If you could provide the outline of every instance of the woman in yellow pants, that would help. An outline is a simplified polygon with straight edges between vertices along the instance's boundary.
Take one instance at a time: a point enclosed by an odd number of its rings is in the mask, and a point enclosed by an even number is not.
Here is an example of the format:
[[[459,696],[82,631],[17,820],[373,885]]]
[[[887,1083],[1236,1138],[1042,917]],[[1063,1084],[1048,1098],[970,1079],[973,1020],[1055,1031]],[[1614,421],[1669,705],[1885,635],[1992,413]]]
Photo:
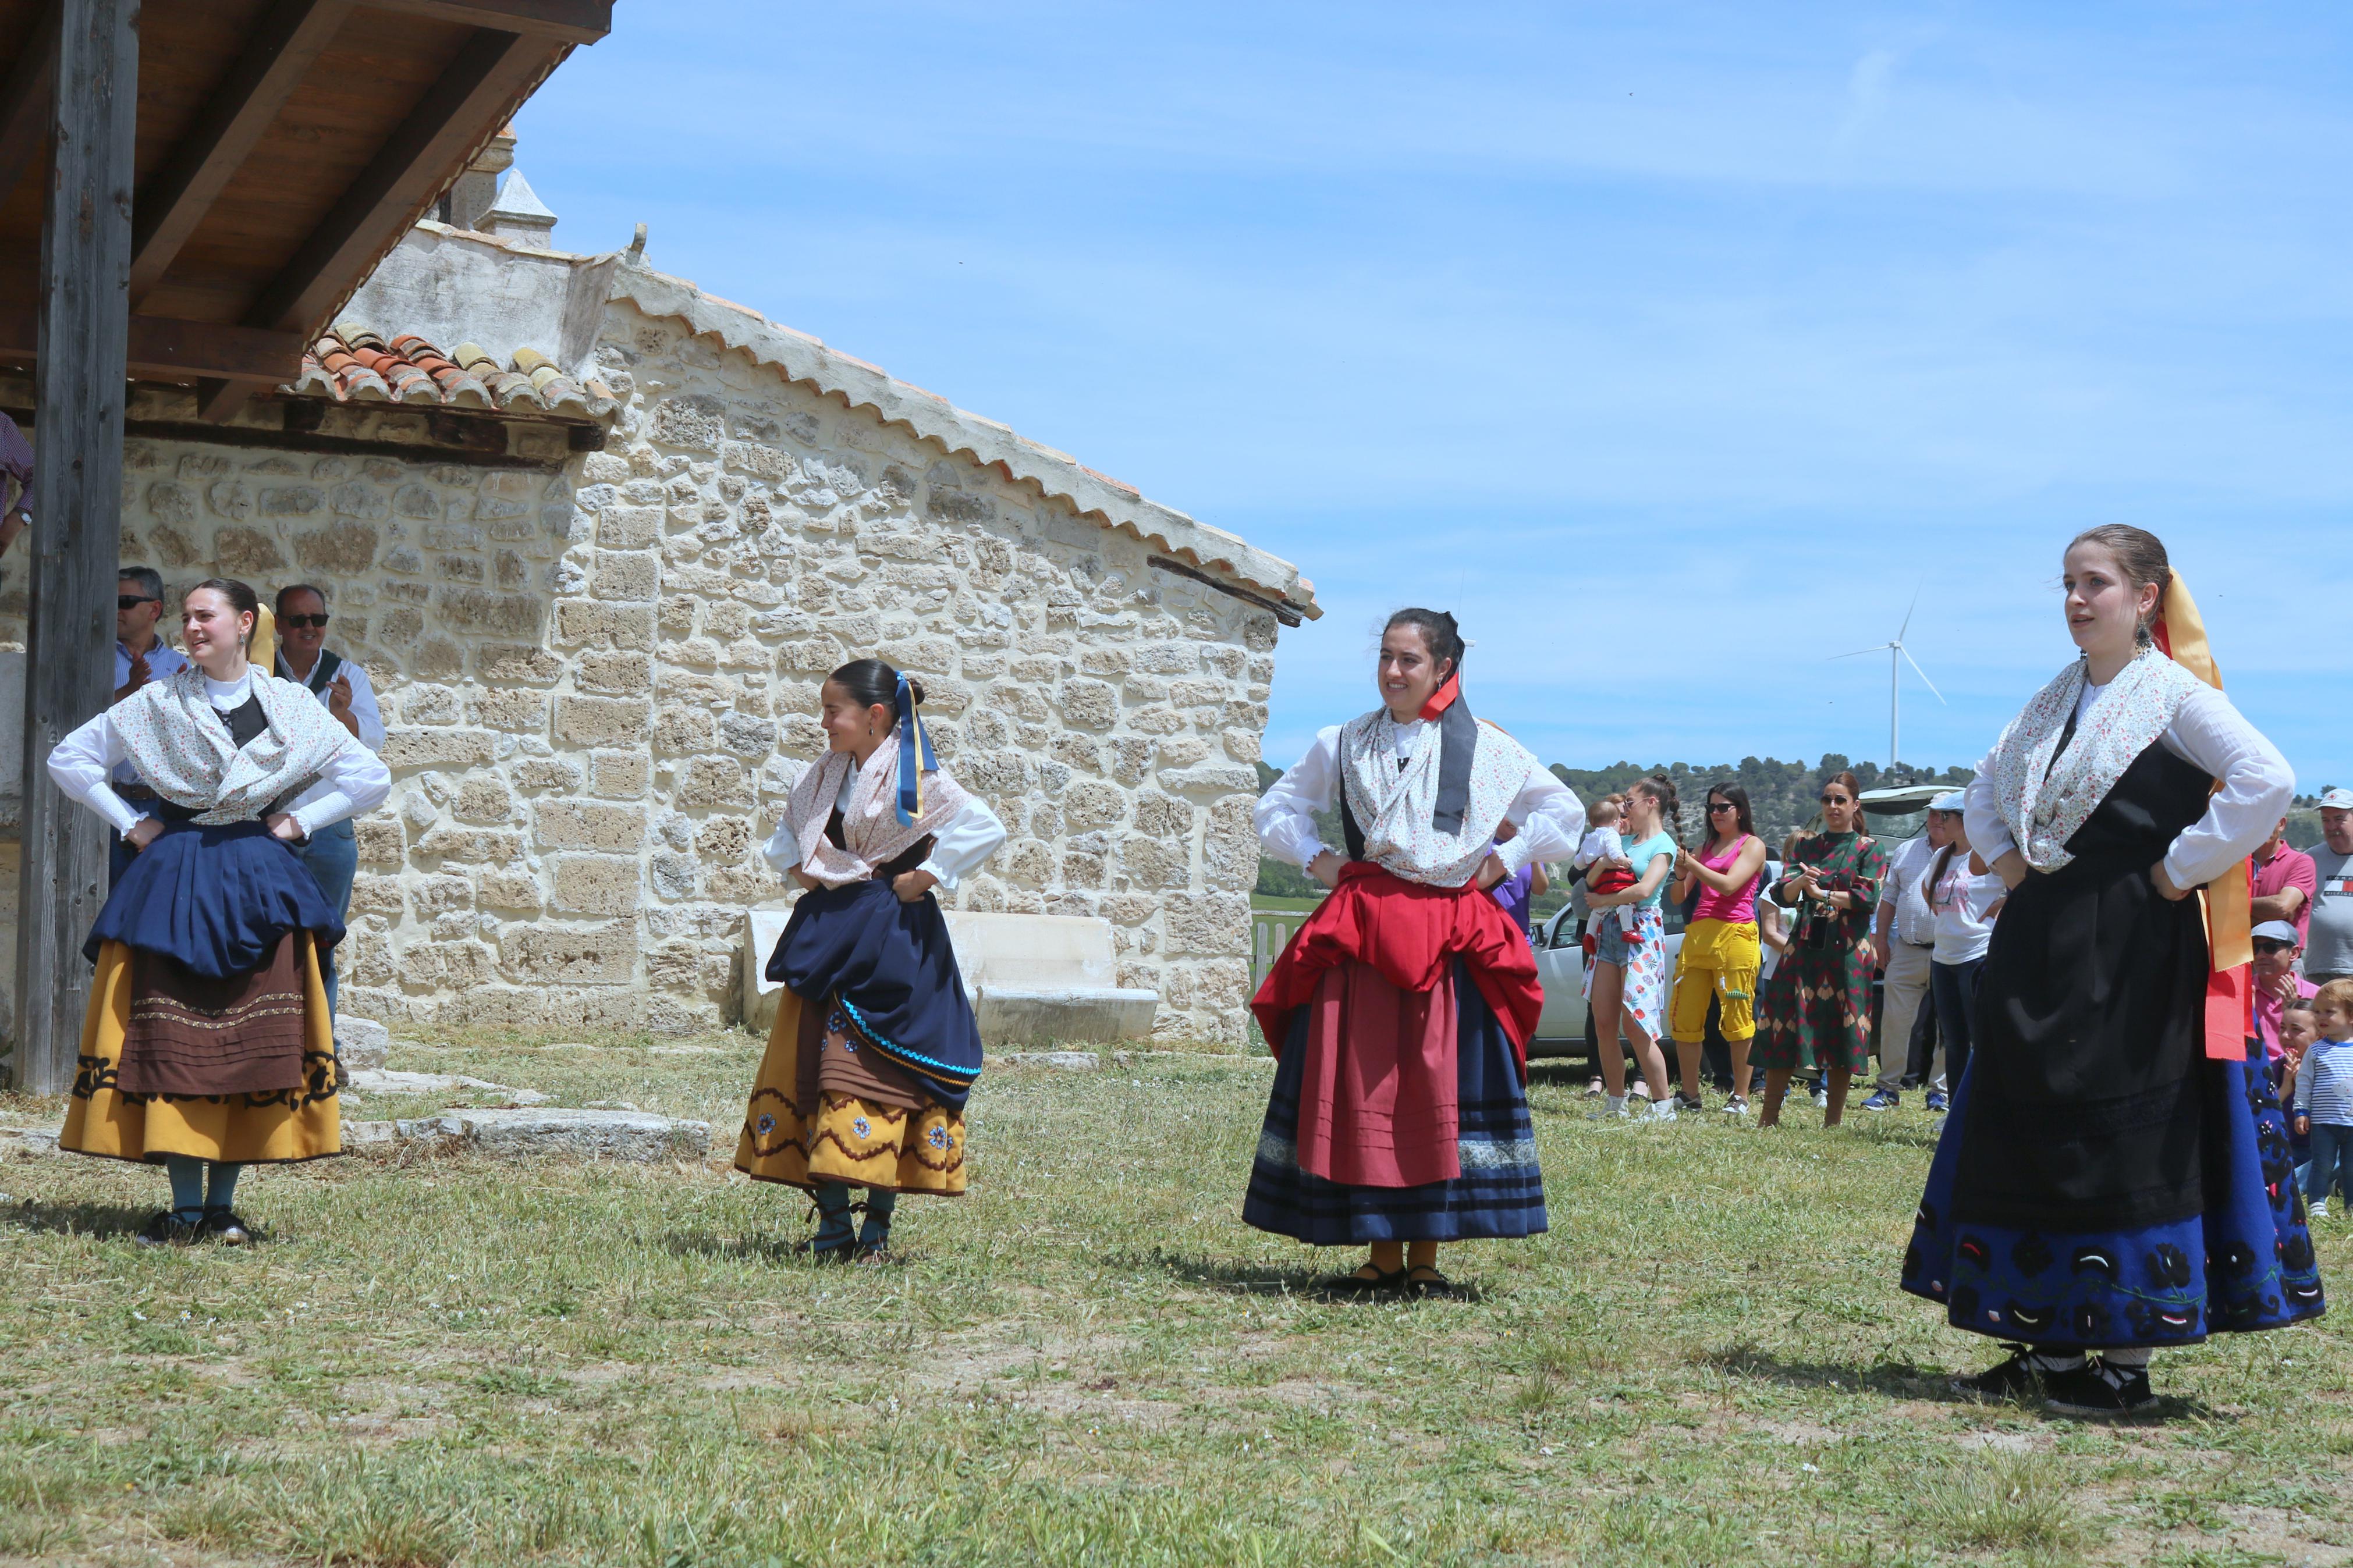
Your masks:
[[[1735,1091],[1723,1109],[1735,1115],[1746,1114],[1750,1073],[1748,1051],[1756,1031],[1754,1003],[1761,954],[1754,909],[1766,859],[1766,846],[1754,834],[1750,804],[1743,787],[1727,782],[1710,788],[1707,798],[1708,836],[1699,853],[1680,852],[1673,894],[1678,901],[1688,898],[1695,882],[1701,898],[1683,935],[1671,994],[1668,1020],[1688,1101],[1694,1101],[1710,998],[1720,1001],[1719,1026],[1730,1048]]]

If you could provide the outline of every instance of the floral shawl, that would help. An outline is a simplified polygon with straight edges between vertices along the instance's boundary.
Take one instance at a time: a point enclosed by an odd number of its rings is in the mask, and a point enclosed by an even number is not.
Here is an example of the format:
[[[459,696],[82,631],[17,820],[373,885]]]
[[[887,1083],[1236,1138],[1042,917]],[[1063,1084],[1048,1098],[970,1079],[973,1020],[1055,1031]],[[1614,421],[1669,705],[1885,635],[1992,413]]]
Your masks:
[[[302,686],[251,669],[251,690],[268,720],[269,730],[242,749],[236,744],[223,718],[208,701],[203,671],[192,663],[164,680],[150,682],[111,710],[110,718],[140,776],[163,798],[195,812],[197,824],[216,825],[254,819],[317,780],[330,757],[356,741]]]
[[[842,817],[845,847],[833,845],[825,830],[852,759],[847,752],[832,752],[805,770],[787,798],[786,819],[803,858],[800,868],[830,888],[871,879],[876,867],[888,863],[927,837],[936,834],[959,814],[968,796],[944,772],[934,772],[925,781],[921,810],[911,823],[900,822],[897,785],[901,750],[894,742],[878,746],[859,771]]]
[[[1417,752],[1401,771],[1393,747],[1395,731],[1387,710],[1377,709],[1344,725],[1339,742],[1341,781],[1348,806],[1363,835],[1365,857],[1404,879],[1438,887],[1460,887],[1470,881],[1490,851],[1494,830],[1538,766],[1533,755],[1502,730],[1478,721],[1462,815],[1454,832],[1442,831],[1438,825],[1442,746],[1438,723],[1427,725]]]
[[[2065,846],[2139,755],[2172,724],[2185,700],[2200,684],[2197,678],[2158,649],[2147,648],[2120,671],[2076,726],[2063,755],[2059,750],[2087,679],[2087,662],[2079,658],[2046,685],[2007,726],[1995,748],[1994,780],[1997,807],[2023,857],[2036,870],[2055,871],[2073,859]]]

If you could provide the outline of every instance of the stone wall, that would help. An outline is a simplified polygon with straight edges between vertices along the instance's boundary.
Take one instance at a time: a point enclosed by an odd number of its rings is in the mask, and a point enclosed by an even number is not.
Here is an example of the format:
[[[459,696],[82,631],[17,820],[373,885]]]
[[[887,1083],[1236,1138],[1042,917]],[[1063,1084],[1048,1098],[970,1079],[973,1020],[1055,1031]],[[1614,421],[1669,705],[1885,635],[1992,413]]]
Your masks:
[[[961,908],[1105,915],[1116,929],[1123,984],[1160,993],[1157,1033],[1239,1042],[1246,1026],[1248,901],[1258,853],[1249,820],[1278,625],[1269,610],[1148,563],[1146,545],[974,458],[617,297],[606,305],[591,367],[622,401],[605,449],[528,466],[261,450],[177,439],[133,439],[127,449],[123,560],[156,565],[174,589],[217,571],[269,588],[301,578],[330,588],[332,645],[367,665],[383,696],[396,787],[388,805],[363,819],[343,995],[355,1013],[419,1023],[689,1030],[733,1019],[744,907],[784,902],[787,888],[756,856],[800,764],[818,753],[817,685],[837,663],[873,651],[923,678],[942,761],[1007,821],[1008,847],[955,895]]]

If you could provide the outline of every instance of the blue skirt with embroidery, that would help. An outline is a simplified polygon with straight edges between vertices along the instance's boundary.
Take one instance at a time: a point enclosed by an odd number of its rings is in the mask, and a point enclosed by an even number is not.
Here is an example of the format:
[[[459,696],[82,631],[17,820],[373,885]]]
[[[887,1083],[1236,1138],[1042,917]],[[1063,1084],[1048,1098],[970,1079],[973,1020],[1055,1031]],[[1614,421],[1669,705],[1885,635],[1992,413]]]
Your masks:
[[[132,858],[93,924],[83,952],[93,963],[108,941],[169,956],[196,974],[220,979],[253,972],[269,962],[288,932],[305,929],[312,933],[322,958],[344,936],[345,924],[307,867],[258,819],[215,826],[167,821],[162,835]]]
[[[872,1047],[920,1078],[943,1107],[960,1112],[982,1068],[982,1048],[976,1016],[965,991],[943,911],[930,894],[912,903],[901,900],[884,881],[869,879],[802,894],[767,964],[765,974],[814,1003],[838,1003]]]
[[[1423,1240],[1446,1241],[1526,1237],[1549,1228],[1529,1111],[1514,1053],[1499,1021],[1458,958],[1453,979],[1457,1001],[1458,1178],[1417,1186],[1387,1188],[1339,1184],[1300,1170],[1296,1155],[1299,1103],[1312,1008],[1298,1008],[1276,1074],[1243,1208],[1243,1220],[1253,1227],[1322,1246]]]
[[[2204,1154],[2212,1197],[2202,1215],[2117,1230],[2074,1233],[1952,1221],[1950,1212],[1961,1125],[1968,1112],[1968,1078],[1957,1087],[1904,1260],[1902,1289],[1946,1306],[1951,1325],[2000,1339],[2063,1350],[2168,1346],[2198,1342],[2211,1333],[2279,1328],[2321,1315],[2326,1304],[2289,1151],[2287,1128],[2261,1065],[2207,1059],[2195,1069],[2205,1074]]]

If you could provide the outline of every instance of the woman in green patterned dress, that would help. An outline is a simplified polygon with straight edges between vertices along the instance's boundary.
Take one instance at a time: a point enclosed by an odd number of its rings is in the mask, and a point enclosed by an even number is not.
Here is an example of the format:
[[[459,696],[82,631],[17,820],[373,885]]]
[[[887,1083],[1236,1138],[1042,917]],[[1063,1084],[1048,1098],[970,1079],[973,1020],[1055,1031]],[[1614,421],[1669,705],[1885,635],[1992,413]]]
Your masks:
[[[1824,830],[1802,839],[1774,893],[1781,903],[1800,907],[1787,954],[1764,989],[1758,1008],[1756,1056],[1767,1072],[1760,1128],[1776,1126],[1790,1078],[1808,1051],[1827,1075],[1826,1127],[1840,1123],[1852,1076],[1869,1069],[1873,959],[1869,938],[1873,912],[1888,862],[1880,843],[1861,832],[1860,784],[1850,771],[1826,780],[1820,799]]]

